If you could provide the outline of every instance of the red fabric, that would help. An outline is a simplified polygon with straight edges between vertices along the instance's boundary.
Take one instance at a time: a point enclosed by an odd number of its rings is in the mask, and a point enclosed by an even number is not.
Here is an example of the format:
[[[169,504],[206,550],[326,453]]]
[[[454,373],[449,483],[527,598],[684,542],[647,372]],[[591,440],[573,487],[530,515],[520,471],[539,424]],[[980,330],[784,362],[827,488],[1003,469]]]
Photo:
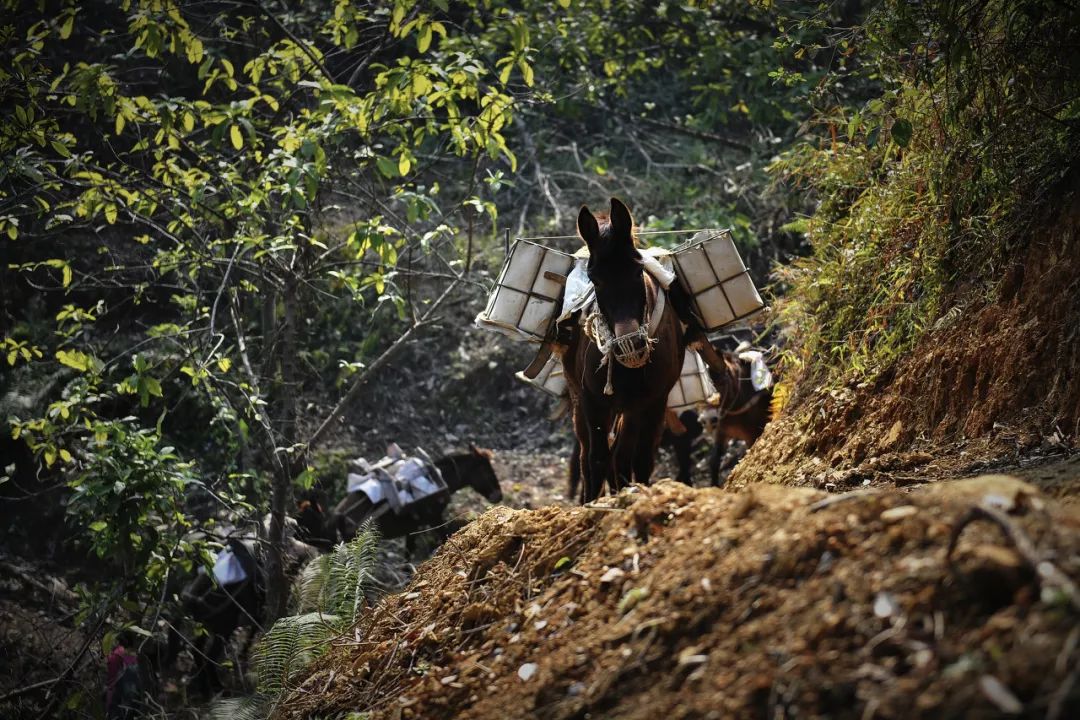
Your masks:
[[[107,657],[107,682],[106,707],[111,706],[112,698],[116,683],[124,669],[129,666],[136,664],[137,658],[135,654],[129,652],[121,645],[116,645]]]

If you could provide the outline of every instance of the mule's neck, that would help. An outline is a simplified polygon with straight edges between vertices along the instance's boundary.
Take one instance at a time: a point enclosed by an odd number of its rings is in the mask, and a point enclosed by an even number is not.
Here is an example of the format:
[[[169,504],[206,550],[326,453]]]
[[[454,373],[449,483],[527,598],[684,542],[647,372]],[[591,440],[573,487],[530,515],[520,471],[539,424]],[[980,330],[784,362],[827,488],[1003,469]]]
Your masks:
[[[713,370],[711,374],[720,396],[720,408],[725,411],[731,409],[741,402],[742,388],[743,383],[740,382],[742,375],[741,361],[735,356],[727,351],[719,353],[724,366],[722,371]]]
[[[476,477],[476,470],[483,459],[471,452],[455,455],[449,455],[436,460],[435,464],[448,488],[452,492],[462,488],[468,486],[470,477]]]

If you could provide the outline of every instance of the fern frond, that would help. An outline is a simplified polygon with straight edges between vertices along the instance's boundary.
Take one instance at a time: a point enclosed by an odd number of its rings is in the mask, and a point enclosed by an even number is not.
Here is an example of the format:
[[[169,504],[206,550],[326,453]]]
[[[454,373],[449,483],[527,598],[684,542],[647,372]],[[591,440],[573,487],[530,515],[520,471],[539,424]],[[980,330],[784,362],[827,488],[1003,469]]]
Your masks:
[[[212,717],[224,720],[261,720],[271,714],[275,705],[301,672],[328,649],[331,639],[353,623],[368,592],[376,565],[379,536],[368,522],[351,542],[338,544],[330,554],[314,559],[303,568],[294,587],[294,604],[297,614],[279,619],[261,638],[252,652],[252,663],[256,677],[258,692],[255,696],[236,701],[219,703],[211,710]]]
[[[293,589],[293,607],[296,614],[318,612],[343,616],[349,623],[356,618],[363,600],[371,593],[378,560],[379,537],[373,523],[366,523],[354,539],[336,546],[329,554],[316,558],[305,566],[299,574]]]
[[[266,720],[270,715],[273,706],[274,698],[260,693],[255,695],[245,697],[220,699],[213,702],[207,710],[207,720]]]
[[[253,652],[253,662],[260,694],[276,695],[288,689],[293,678],[328,648],[330,639],[338,633],[340,617],[318,613],[308,613],[303,615],[289,616],[279,619],[262,638]]]
[[[323,595],[326,579],[328,575],[332,555],[320,555],[304,566],[297,578],[293,591],[293,614],[301,614],[320,610],[320,599]]]
[[[378,559],[379,536],[372,524],[368,522],[352,541],[337,545],[330,553],[311,562],[302,570],[294,587],[295,611],[299,613],[319,612],[340,616],[349,624],[355,619],[365,598],[371,593]]]
[[[371,522],[365,524],[353,540],[335,548],[321,599],[325,612],[333,612],[354,620],[369,588],[377,561],[377,553],[379,537]]]

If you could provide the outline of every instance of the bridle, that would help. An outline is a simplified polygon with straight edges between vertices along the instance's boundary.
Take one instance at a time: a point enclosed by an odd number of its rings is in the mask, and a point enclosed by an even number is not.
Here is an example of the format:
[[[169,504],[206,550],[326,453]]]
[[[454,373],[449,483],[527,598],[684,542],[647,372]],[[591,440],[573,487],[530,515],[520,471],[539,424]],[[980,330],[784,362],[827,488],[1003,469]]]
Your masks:
[[[603,356],[598,368],[603,368],[606,363],[608,369],[607,380],[604,390],[604,395],[613,395],[612,373],[613,365],[612,358],[625,367],[632,369],[641,368],[649,362],[653,345],[657,344],[658,338],[650,334],[650,329],[658,327],[666,307],[666,294],[653,277],[647,272],[642,270],[646,296],[642,320],[637,330],[616,337],[613,332],[597,301],[594,300],[593,308],[584,321],[584,330]]]

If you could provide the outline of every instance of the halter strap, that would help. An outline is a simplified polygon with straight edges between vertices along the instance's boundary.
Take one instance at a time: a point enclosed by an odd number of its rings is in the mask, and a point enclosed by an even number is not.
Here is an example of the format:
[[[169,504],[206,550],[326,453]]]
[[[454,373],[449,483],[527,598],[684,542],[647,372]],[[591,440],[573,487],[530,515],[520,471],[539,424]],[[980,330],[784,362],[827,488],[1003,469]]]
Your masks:
[[[613,395],[614,391],[612,379],[614,362],[617,361],[625,367],[634,369],[642,367],[650,361],[652,345],[658,341],[655,335],[655,330],[659,325],[666,308],[666,293],[661,286],[659,281],[649,273],[643,271],[646,295],[642,322],[638,330],[616,338],[595,301],[593,309],[584,322],[584,329],[587,335],[597,346],[603,357],[598,367],[602,368],[606,364],[608,369],[604,395]],[[634,349],[634,340],[643,339],[643,350]]]

